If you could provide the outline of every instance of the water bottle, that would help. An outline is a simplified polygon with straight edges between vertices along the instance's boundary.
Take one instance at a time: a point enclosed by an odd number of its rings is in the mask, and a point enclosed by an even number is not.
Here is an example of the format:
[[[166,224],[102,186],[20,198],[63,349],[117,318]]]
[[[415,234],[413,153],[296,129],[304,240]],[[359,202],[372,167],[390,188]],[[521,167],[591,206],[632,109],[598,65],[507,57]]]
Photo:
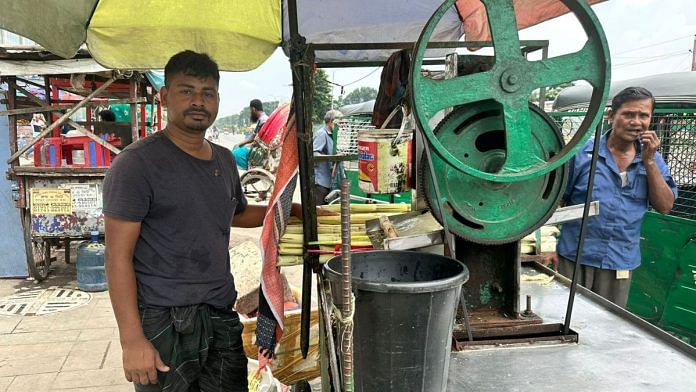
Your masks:
[[[77,276],[78,288],[83,291],[93,292],[100,291],[104,291],[108,289],[105,273],[104,260],[105,245],[99,241],[99,231],[92,231],[90,240],[81,242],[77,250]]]

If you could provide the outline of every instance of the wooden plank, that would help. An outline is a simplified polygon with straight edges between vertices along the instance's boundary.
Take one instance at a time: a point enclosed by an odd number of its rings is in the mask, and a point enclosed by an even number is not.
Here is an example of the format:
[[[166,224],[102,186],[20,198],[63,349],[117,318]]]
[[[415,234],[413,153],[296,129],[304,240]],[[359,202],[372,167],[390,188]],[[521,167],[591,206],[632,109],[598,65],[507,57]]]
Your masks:
[[[13,154],[7,161],[7,163],[11,163],[17,159],[40,139],[44,137],[51,132],[51,130],[60,126],[72,115],[80,108],[82,107],[94,97],[109,87],[112,83],[116,81],[116,78],[111,78],[101,86],[88,95],[83,101],[76,105],[47,127],[37,136],[33,138],[30,142],[21,149]]]
[[[18,166],[11,169],[10,174],[17,176],[59,177],[72,176],[104,176],[108,168],[104,167],[82,167],[78,168],[74,167],[45,167],[23,166]]]
[[[102,139],[84,127],[70,119],[66,120],[71,126],[75,127],[77,131],[88,137],[105,148],[106,148],[112,152],[117,155],[121,152],[121,150]]]

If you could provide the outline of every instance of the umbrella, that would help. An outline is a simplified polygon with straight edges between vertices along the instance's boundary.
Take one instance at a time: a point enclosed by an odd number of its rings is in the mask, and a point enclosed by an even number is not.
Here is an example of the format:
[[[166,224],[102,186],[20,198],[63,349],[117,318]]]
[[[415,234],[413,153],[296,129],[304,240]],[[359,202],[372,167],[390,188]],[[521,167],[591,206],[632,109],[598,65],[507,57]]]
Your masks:
[[[69,0],[0,0],[0,28],[14,32],[32,40],[61,57],[72,58],[84,43],[95,60],[104,67],[118,69],[162,69],[171,55],[186,49],[207,53],[216,60],[223,71],[243,71],[252,69],[263,63],[284,40],[287,52],[289,39],[287,0],[256,0],[249,2],[238,0]],[[370,43],[415,41],[427,21],[440,4],[442,0],[424,0],[413,2],[398,0],[298,0],[298,16],[299,32],[311,43]],[[459,0],[456,7],[447,12],[433,36],[434,41],[458,40],[464,33],[467,40],[489,40],[487,16],[480,0]],[[513,0],[517,14],[518,28],[525,28],[568,12],[558,0]],[[316,56],[317,61],[385,60],[392,51],[366,51],[319,51]],[[588,0],[593,4],[604,0]]]

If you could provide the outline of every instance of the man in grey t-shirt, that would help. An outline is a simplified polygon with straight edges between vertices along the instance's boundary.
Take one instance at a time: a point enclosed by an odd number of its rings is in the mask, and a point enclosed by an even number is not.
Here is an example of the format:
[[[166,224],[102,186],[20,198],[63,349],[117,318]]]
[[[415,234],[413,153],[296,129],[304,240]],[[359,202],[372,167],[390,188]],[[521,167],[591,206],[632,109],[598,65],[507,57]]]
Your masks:
[[[228,246],[231,226],[256,227],[262,224],[265,213],[265,206],[248,206],[241,190],[237,168],[230,151],[204,139],[206,129],[215,121],[219,104],[217,64],[205,54],[185,51],[172,56],[165,68],[165,85],[160,92],[163,104],[167,107],[168,123],[164,130],[129,146],[114,161],[104,180],[104,211],[106,231],[106,267],[110,296],[117,321],[122,348],[125,377],[136,384],[136,391],[186,391],[190,390],[247,391],[247,363],[241,338],[242,326],[236,313],[232,309],[236,295],[233,278],[230,272]]]

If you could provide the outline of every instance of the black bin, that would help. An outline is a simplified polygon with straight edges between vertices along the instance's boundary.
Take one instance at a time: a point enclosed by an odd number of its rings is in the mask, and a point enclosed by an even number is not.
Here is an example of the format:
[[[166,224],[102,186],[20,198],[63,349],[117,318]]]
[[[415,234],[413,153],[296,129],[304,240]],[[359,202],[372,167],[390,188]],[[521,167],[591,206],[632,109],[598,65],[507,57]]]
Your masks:
[[[354,334],[354,379],[356,391],[446,391],[453,325],[462,285],[469,279],[468,269],[459,261],[435,254],[406,251],[372,251],[352,253],[352,282],[355,299]],[[335,305],[341,309],[341,257],[334,257],[323,267],[331,284],[332,297]]]

